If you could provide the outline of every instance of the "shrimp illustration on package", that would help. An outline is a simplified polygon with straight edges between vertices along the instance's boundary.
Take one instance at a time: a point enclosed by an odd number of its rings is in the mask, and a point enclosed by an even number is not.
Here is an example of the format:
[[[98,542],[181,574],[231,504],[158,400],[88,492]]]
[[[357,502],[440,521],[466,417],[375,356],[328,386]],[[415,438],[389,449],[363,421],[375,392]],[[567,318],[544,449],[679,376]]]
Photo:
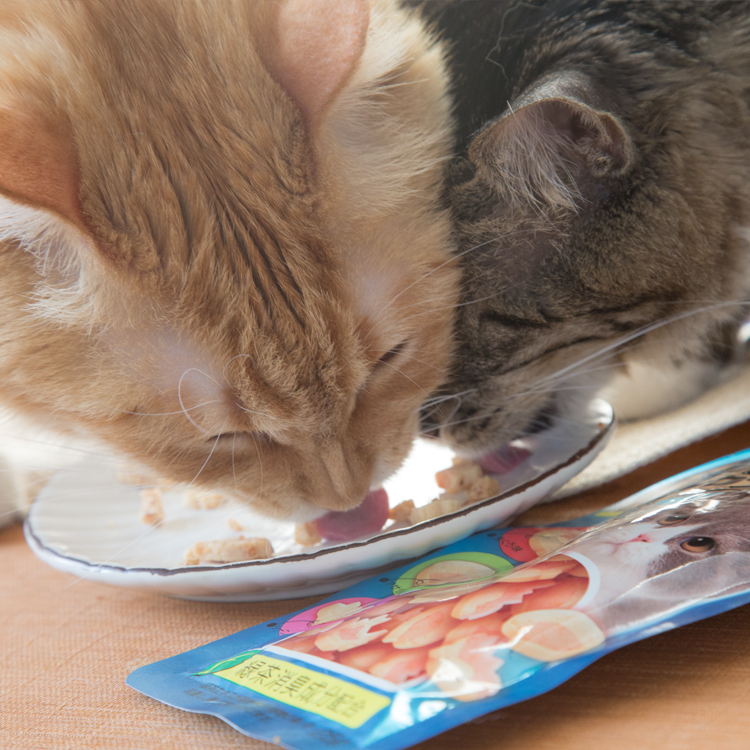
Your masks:
[[[218,716],[243,733],[292,749],[371,748],[395,750],[409,746],[479,716],[551,690],[609,651],[640,639],[750,602],[750,450],[712,462],[660,483],[598,513],[548,527],[498,529],[480,533],[413,563],[356,585],[282,621],[263,624],[133,672],[126,682],[138,691],[177,708]]]

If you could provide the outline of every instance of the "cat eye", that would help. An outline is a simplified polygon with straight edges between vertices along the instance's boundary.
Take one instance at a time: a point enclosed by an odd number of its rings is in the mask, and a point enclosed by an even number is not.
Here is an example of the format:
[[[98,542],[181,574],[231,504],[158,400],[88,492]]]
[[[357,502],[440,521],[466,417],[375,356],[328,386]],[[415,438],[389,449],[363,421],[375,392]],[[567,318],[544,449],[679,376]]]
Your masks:
[[[681,542],[680,547],[684,550],[693,553],[704,553],[713,549],[716,545],[714,539],[707,537],[693,537]]]
[[[234,440],[239,437],[249,437],[255,442],[271,443],[271,438],[267,433],[255,431],[251,432],[245,431],[234,431],[223,433],[215,434],[207,438],[207,442],[214,442],[230,438]]]
[[[236,438],[237,435],[242,433],[232,432],[228,432],[226,433],[222,433],[213,435],[207,438],[207,442],[215,442],[219,440],[223,440],[229,438]]]
[[[658,525],[666,526],[678,524],[685,521],[690,518],[691,514],[683,513],[675,513],[663,517],[657,520]]]
[[[405,347],[407,342],[403,341],[395,347],[387,352],[379,358],[377,365],[383,364],[387,364],[397,356]]]

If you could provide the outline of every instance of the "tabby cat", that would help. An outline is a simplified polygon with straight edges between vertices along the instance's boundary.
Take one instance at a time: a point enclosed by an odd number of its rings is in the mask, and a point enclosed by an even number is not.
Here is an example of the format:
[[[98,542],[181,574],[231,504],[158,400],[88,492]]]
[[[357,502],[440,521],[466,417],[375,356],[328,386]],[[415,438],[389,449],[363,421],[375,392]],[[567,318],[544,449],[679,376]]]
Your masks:
[[[480,453],[498,443],[543,427],[554,414],[575,418],[578,407],[622,368],[646,374],[628,402],[617,404],[624,416],[637,417],[680,403],[712,381],[722,365],[738,357],[737,329],[747,314],[750,283],[750,3],[745,0],[702,2],[695,0],[456,0],[412,3],[450,44],[459,141],[448,190],[464,278],[456,325],[458,343],[449,381],[423,411],[423,428],[470,453]]]

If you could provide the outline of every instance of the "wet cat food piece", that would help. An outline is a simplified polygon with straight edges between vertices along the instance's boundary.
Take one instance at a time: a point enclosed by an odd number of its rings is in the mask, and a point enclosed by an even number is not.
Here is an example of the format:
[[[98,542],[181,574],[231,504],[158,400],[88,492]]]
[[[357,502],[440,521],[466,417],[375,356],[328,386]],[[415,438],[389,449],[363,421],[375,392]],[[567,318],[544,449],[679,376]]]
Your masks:
[[[439,498],[424,506],[418,507],[413,509],[410,514],[410,523],[415,524],[429,520],[457,511],[462,507],[462,503],[458,499],[447,497],[444,499]]]
[[[444,493],[427,505],[411,509],[408,517],[411,525],[452,513],[461,508],[492,497],[499,493],[499,483],[491,477],[482,476],[469,484],[466,490],[453,493],[449,492]],[[452,487],[462,487],[476,472],[473,468],[469,472],[465,473],[459,478],[447,479],[443,477],[442,481]],[[444,474],[453,471],[457,466],[437,474]],[[457,465],[460,467],[469,466],[469,463]]]
[[[433,519],[456,511],[461,508],[498,495],[500,488],[498,481],[491,477],[483,475],[481,467],[477,463],[458,457],[453,460],[453,466],[437,473],[436,478],[438,485],[447,491],[427,505],[410,509],[407,522],[414,524]],[[406,506],[403,513],[399,510],[400,520],[406,515]],[[392,518],[394,512],[399,506],[392,510]]]
[[[468,503],[472,504],[499,494],[500,488],[498,481],[492,477],[484,476],[472,484],[466,494]]]
[[[227,521],[227,526],[234,531],[243,531],[243,527],[237,520],[233,518],[229,518]]]
[[[475,482],[483,477],[483,472],[481,467],[476,463],[468,461],[462,461],[455,464],[450,468],[437,472],[435,476],[437,484],[449,494],[454,494],[470,488]]]
[[[131,466],[124,466],[117,470],[116,476],[117,481],[124,484],[143,485],[151,485],[155,484],[153,477],[146,474]]]
[[[187,508],[208,510],[209,509],[216,509],[227,502],[227,498],[219,492],[208,492],[196,490],[187,490],[183,495],[183,503]]]
[[[185,565],[216,564],[221,564],[271,558],[275,553],[269,540],[265,538],[247,538],[242,537],[235,539],[230,539],[198,542],[188,549],[185,554]]]
[[[406,500],[391,508],[389,514],[389,518],[395,522],[400,523],[411,523],[411,513],[414,509],[415,505],[413,500]]]
[[[315,521],[307,523],[295,525],[294,538],[296,543],[304,547],[310,547],[321,543],[322,539],[317,529],[317,523]]]
[[[466,492],[460,492],[456,493],[443,493],[436,498],[433,502],[438,501],[445,501],[454,500],[458,502],[462,506],[469,504],[468,493]]]
[[[141,501],[140,516],[140,520],[142,523],[154,526],[161,524],[164,519],[164,514],[162,496],[161,491],[157,488],[147,488],[140,492]]]
[[[369,493],[358,507],[348,511],[327,513],[315,522],[317,531],[324,540],[337,542],[345,542],[378,532],[388,520],[389,512],[388,496],[385,490],[381,488]]]
[[[551,662],[572,657],[601,645],[605,639],[604,634],[588,615],[574,610],[551,609],[527,612],[513,616],[502,626],[502,631],[512,644],[511,648],[525,656],[542,661]]]

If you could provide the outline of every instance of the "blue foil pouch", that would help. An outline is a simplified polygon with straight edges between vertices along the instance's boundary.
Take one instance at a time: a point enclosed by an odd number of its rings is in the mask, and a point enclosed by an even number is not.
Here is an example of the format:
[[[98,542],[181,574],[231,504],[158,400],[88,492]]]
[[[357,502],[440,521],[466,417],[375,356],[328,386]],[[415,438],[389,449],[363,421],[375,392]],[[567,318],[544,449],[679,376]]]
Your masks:
[[[179,709],[217,716],[245,734],[295,750],[326,750],[330,748],[402,749],[474,718],[551,690],[606,653],[635,641],[750,602],[750,450],[703,465],[660,483],[598,513],[549,527],[507,528],[480,533],[412,563],[363,582],[277,622],[259,625],[193,650],[138,669],[127,678],[128,686]]]

